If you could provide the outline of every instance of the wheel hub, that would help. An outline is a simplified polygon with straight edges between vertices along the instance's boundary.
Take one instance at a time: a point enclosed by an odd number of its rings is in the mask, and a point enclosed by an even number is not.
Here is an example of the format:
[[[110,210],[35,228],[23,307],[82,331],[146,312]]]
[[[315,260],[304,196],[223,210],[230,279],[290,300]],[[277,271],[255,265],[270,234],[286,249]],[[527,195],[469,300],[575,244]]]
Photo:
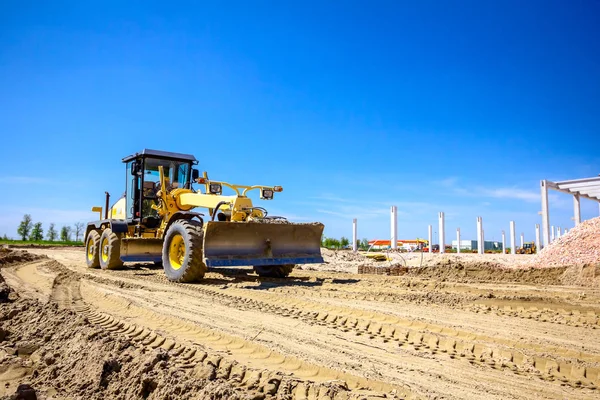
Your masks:
[[[186,254],[185,243],[184,238],[178,234],[173,237],[170,244],[169,249],[169,260],[172,268],[176,270],[180,269],[184,263]]]

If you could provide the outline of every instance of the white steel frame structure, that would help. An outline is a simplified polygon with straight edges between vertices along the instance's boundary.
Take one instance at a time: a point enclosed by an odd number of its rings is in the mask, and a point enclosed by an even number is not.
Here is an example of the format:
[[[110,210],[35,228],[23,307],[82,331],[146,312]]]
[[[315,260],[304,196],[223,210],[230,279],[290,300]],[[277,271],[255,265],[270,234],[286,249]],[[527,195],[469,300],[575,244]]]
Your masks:
[[[548,201],[548,190],[551,189],[564,193],[572,195],[574,203],[574,217],[575,225],[581,224],[580,198],[585,198],[600,203],[600,176],[598,177],[570,180],[555,182],[543,179],[540,183],[541,188],[542,222],[542,234],[544,247],[549,245],[550,239],[549,210]]]

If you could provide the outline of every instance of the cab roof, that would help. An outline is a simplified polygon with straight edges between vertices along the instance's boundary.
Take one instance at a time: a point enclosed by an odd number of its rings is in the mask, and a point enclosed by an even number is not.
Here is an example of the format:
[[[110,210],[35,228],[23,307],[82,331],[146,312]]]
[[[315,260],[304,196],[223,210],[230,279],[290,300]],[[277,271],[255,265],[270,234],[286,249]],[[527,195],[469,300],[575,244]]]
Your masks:
[[[197,162],[196,158],[193,155],[156,150],[148,149],[143,149],[142,151],[128,156],[122,159],[122,162],[128,162],[135,159],[148,157],[168,159],[175,160],[189,161],[193,162]]]

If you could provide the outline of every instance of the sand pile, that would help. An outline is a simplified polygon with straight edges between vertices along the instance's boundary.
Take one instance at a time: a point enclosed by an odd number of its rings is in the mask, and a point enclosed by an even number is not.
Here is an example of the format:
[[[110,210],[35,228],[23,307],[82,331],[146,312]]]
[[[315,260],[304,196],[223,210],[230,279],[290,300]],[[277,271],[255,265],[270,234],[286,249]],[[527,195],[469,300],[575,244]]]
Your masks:
[[[5,247],[0,247],[0,267],[4,267],[12,264],[32,261],[46,257],[44,256],[33,254],[23,250],[13,250],[9,248]]]
[[[600,216],[583,222],[569,231],[567,234],[557,239],[544,249],[537,255],[528,262],[527,266],[539,268],[566,266],[589,265],[600,263]]]

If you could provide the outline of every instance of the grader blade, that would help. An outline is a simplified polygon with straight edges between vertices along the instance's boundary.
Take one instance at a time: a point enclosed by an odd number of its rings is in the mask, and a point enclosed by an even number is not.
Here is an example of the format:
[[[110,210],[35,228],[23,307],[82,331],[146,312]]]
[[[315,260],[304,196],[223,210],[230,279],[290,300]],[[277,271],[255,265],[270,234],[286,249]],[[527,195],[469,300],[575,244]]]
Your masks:
[[[206,265],[210,267],[240,266],[245,265],[251,266],[272,265],[322,263],[323,259],[320,252],[321,237],[324,228],[324,224],[316,223],[298,224],[292,223],[225,222],[212,221],[205,224],[203,249]]]

